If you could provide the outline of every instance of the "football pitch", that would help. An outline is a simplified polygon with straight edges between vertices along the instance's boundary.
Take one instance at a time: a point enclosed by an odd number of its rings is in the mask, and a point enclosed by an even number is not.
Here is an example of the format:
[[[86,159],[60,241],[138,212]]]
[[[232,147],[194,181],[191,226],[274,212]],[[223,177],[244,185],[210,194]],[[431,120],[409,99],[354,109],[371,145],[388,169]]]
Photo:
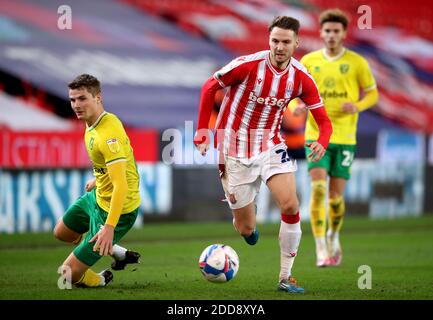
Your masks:
[[[149,224],[131,231],[120,244],[142,254],[141,264],[128,266],[125,271],[113,271],[114,279],[106,288],[88,289],[74,287],[70,290],[60,290],[57,286],[57,270],[73,247],[57,240],[49,233],[40,234],[0,235],[0,299],[130,299],[153,300],[271,300],[317,299],[433,299],[433,215],[427,215],[420,218],[409,218],[394,220],[371,220],[366,218],[348,217],[345,222],[341,236],[344,254],[342,266],[319,269],[315,267],[314,242],[308,222],[303,224],[303,236],[292,274],[307,291],[303,294],[290,294],[276,291],[279,266],[278,224],[260,225],[260,239],[257,245],[250,246],[235,232],[231,223],[189,223]],[[235,279],[225,284],[208,283],[202,276],[198,267],[198,259],[201,252],[206,246],[213,243],[222,243],[232,246],[238,253],[240,260],[240,269]],[[359,289],[358,279],[367,274],[358,272],[360,266],[371,267],[371,289]],[[92,268],[98,272],[110,266],[112,258],[104,257]]]

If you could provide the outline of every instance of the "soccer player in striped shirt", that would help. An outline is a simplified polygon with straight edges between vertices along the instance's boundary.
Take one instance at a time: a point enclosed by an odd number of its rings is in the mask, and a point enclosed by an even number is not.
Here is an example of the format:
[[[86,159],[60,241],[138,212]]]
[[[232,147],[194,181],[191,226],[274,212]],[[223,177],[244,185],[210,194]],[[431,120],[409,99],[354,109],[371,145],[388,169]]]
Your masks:
[[[113,277],[111,271],[105,270],[100,273],[96,273],[89,268],[103,256],[111,255],[114,259],[112,266],[112,270],[121,270],[129,263],[137,263],[140,256],[137,252],[130,251],[116,244],[132,227],[136,219],[140,203],[139,186],[139,177],[131,145],[121,122],[115,115],[104,111],[102,101],[100,81],[91,75],[83,74],[74,79],[69,85],[69,96],[72,108],[78,119],[84,120],[86,124],[85,139],[86,148],[93,166],[93,170],[95,178],[86,184],[87,193],[75,201],[67,210],[55,227],[54,234],[59,240],[76,244],[76,247],[63,263],[64,278],[79,286],[90,287],[106,286]],[[68,279],[68,268],[70,271]]]
[[[332,9],[323,12],[319,17],[320,27],[320,35],[324,44],[324,48],[310,53],[304,56],[301,61],[313,76],[318,86],[329,116],[332,122],[334,130],[324,157],[318,162],[308,161],[308,167],[312,182],[310,206],[311,225],[316,244],[316,263],[317,267],[335,266],[340,264],[342,260],[342,251],[339,239],[339,232],[342,226],[345,209],[345,205],[343,196],[346,182],[350,177],[350,170],[354,157],[356,146],[356,132],[359,113],[376,104],[378,100],[378,93],[375,80],[367,62],[362,56],[344,47],[343,43],[347,33],[348,18],[343,12],[337,9]],[[304,140],[308,142],[314,141],[319,135],[319,131],[314,120],[308,115]],[[329,225],[325,240],[326,224],[326,213],[325,202],[327,191],[328,195]],[[294,113],[305,112],[301,105],[294,108]],[[360,98],[360,91],[364,91],[364,97]],[[329,175],[329,187],[326,181]],[[306,154],[312,152],[306,149]]]
[[[300,97],[310,110],[320,129],[320,135],[316,141],[311,141],[308,145],[312,152],[311,157],[314,161],[320,160],[324,154],[332,131],[332,127],[313,79],[302,65],[291,56],[298,45],[299,22],[294,18],[283,16],[274,18],[269,27],[269,43],[270,49],[235,59],[208,79],[203,86],[200,102],[197,131],[194,140],[197,149],[204,155],[209,147],[208,124],[216,91],[229,87],[222,104],[216,126],[216,135],[220,155],[219,164],[221,180],[226,197],[233,214],[233,223],[235,228],[245,239],[248,244],[253,245],[258,241],[259,234],[256,228],[255,206],[254,201],[262,180],[266,183],[281,211],[281,222],[279,236],[281,266],[278,286],[279,290],[289,292],[304,292],[303,288],[297,285],[291,271],[301,238],[300,216],[299,216],[294,173],[296,169],[296,162],[288,156],[286,144],[280,134],[280,127],[283,113],[291,99]]]

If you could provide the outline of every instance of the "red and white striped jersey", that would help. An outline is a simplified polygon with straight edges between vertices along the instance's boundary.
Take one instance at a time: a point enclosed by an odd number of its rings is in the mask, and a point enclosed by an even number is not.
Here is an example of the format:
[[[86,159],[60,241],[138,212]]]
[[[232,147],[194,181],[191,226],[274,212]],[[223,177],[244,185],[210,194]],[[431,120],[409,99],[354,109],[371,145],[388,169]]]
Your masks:
[[[236,157],[251,158],[272,147],[284,141],[280,133],[281,120],[284,112],[290,100],[299,97],[310,110],[323,106],[316,84],[304,66],[292,57],[287,67],[283,70],[279,70],[272,65],[269,57],[270,51],[266,50],[237,58],[232,61],[214,74],[214,77],[222,87],[230,87],[222,103],[216,125],[219,144],[225,154]]]

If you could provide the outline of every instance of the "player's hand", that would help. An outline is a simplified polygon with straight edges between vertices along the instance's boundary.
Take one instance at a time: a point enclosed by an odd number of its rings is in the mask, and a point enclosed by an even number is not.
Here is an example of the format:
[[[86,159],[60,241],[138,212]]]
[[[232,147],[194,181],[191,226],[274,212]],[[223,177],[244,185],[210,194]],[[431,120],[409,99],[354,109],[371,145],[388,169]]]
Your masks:
[[[86,192],[90,192],[94,187],[95,189],[96,183],[96,179],[94,179],[87,181],[87,182],[85,186],[85,190]]]
[[[342,111],[346,113],[357,113],[358,111],[358,107],[357,109],[356,105],[351,102],[346,102],[342,104]]]
[[[324,155],[326,150],[325,149],[319,142],[315,141],[313,142],[304,144],[311,149],[311,153],[308,156],[309,159],[313,162],[318,162]]]
[[[210,145],[205,143],[203,143],[195,145],[197,149],[203,157],[206,153],[209,148]]]
[[[88,241],[91,243],[96,241],[96,242],[93,248],[93,251],[98,251],[99,249],[99,254],[102,256],[112,255],[113,251],[113,249],[114,227],[110,225],[105,224],[105,225],[101,227],[100,231],[90,240]]]
[[[210,146],[210,142],[209,129],[203,128],[197,131],[194,138],[194,144],[197,149],[203,157],[205,155]]]
[[[306,109],[305,104],[299,104],[293,109],[292,114],[295,116],[301,116],[306,114],[307,112],[307,107]]]

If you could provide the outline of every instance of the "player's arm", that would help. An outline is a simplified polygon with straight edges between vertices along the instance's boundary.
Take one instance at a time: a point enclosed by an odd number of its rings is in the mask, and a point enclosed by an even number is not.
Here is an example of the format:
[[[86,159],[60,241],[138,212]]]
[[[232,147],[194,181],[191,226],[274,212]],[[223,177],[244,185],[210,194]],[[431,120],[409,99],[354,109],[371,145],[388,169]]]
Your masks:
[[[362,99],[356,102],[347,102],[343,104],[342,109],[344,112],[351,113],[361,112],[373,106],[378,102],[379,94],[374,77],[366,59],[361,58],[358,65],[357,80],[361,88],[363,88],[364,95]]]
[[[114,234],[114,230],[119,220],[127,195],[128,188],[126,176],[126,159],[120,159],[106,165],[110,179],[113,186],[113,190],[111,198],[110,207],[107,218],[104,225],[101,229],[89,242],[96,242],[93,249],[95,251],[99,251],[100,255],[111,255],[112,251]]]
[[[312,150],[308,157],[312,159],[313,163],[319,161],[324,155],[332,133],[332,125],[324,107],[316,85],[313,79],[306,72],[301,79],[302,83],[302,93],[300,97],[311,113],[319,129],[319,136],[317,141],[305,144]]]
[[[226,87],[233,86],[242,82],[249,73],[249,65],[247,61],[247,64],[241,56],[240,58],[235,59],[219,70],[205,82],[202,88],[199,109],[197,131],[194,138],[194,143],[195,145],[202,155],[204,155],[209,147],[210,144],[209,131],[208,125],[214,103],[216,91]]]
[[[209,147],[210,143],[209,139],[208,127],[209,121],[214,103],[215,96],[216,92],[222,88],[220,84],[214,77],[210,77],[204,84],[202,88],[201,93],[199,108],[198,119],[197,131],[194,138],[194,143],[202,155],[204,155]]]
[[[365,92],[364,97],[360,100],[359,101],[354,103],[350,102],[347,102],[343,103],[342,107],[342,111],[348,113],[358,113],[363,111],[373,106],[378,102],[379,94],[379,93],[376,87]]]

